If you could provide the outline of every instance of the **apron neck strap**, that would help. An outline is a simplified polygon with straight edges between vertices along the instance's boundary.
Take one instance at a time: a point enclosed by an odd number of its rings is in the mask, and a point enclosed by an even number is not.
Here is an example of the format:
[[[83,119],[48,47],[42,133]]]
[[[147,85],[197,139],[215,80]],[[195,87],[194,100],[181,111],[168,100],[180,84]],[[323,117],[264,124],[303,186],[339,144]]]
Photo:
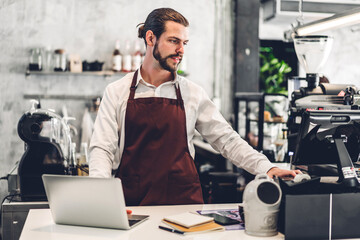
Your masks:
[[[136,72],[135,72],[133,77],[132,82],[130,89],[130,94],[129,99],[133,100],[135,95],[135,91],[137,87],[136,86],[138,71],[137,69]]]
[[[133,77],[132,82],[130,89],[130,92],[129,99],[132,100],[134,99],[135,93],[137,87],[136,84],[137,80],[138,70],[135,71],[137,72],[135,72]],[[177,98],[177,100],[182,100],[182,98],[179,85],[178,82],[174,84]]]
[[[180,100],[182,100],[181,91],[180,90],[179,83],[177,82],[174,84],[177,98],[178,102]]]

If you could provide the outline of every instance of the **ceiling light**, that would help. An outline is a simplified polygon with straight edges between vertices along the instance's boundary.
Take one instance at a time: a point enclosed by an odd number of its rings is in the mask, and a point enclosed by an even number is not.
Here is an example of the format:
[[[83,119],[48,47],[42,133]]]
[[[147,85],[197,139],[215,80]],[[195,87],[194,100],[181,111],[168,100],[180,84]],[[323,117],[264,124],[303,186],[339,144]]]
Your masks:
[[[294,33],[298,36],[303,36],[321,32],[337,28],[344,27],[360,23],[360,8],[355,8],[355,9],[340,13],[333,15],[333,16],[316,21],[302,25],[296,26],[293,30]]]

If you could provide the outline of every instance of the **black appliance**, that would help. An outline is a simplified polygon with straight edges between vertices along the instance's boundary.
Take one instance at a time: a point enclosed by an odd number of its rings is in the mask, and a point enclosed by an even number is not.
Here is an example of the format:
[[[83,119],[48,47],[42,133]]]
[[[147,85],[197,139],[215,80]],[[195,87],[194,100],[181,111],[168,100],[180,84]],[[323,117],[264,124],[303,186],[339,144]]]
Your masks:
[[[293,92],[291,98],[289,111],[290,111],[287,124],[288,128],[289,152],[294,152],[296,147],[296,140],[302,120],[304,112],[315,110],[327,110],[331,111],[354,110],[359,109],[359,101],[360,95],[357,94],[357,90],[355,86],[347,84],[338,84],[320,83],[316,88],[308,87],[303,87]]]
[[[46,196],[42,180],[41,178],[42,174],[66,174],[68,169],[70,153],[71,140],[69,128],[66,122],[60,116],[49,110],[35,108],[37,102],[33,102],[33,105],[30,111],[26,112],[19,120],[17,129],[19,136],[25,143],[25,151],[19,163],[18,169],[18,173],[20,184],[20,193],[22,201],[33,201],[46,200]]]
[[[291,163],[294,165],[307,165],[307,170],[311,175],[324,176],[334,175],[339,177],[338,183],[342,184],[343,187],[357,187],[359,184],[353,162],[359,161],[360,145],[360,110],[340,110],[334,111],[322,110],[304,111],[299,133],[297,139],[297,146]]]

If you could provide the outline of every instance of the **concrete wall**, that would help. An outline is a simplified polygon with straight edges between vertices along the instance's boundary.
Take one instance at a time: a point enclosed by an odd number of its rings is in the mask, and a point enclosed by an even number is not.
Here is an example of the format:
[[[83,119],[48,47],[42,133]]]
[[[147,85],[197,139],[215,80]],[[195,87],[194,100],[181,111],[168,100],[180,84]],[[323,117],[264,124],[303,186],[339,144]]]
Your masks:
[[[360,59],[360,29],[359,25],[357,26],[348,27],[331,31],[332,32],[325,33],[333,37],[334,39],[332,50],[329,57],[322,70],[322,73],[329,79],[330,83],[347,84],[353,84],[359,88],[360,86],[360,73],[359,69]]]
[[[86,96],[102,95],[105,86],[120,77],[105,78],[98,76],[41,76],[33,75],[25,78],[25,70],[27,66],[29,57],[29,49],[35,47],[65,48],[68,53],[80,54],[82,60],[95,61],[93,60],[105,61],[105,68],[109,68],[112,51],[118,38],[123,45],[125,40],[135,41],[137,34],[136,24],[143,22],[150,11],[159,7],[171,7],[182,13],[190,21],[190,41],[186,50],[188,78],[203,86],[210,96],[213,96],[214,80],[214,71],[224,71],[219,69],[218,62],[225,63],[220,59],[214,57],[216,53],[216,41],[220,41],[215,28],[222,28],[222,23],[215,20],[219,13],[218,8],[223,7],[229,10],[229,0],[185,0],[181,1],[175,0],[96,0],[92,1],[82,0],[0,0],[0,7],[0,175],[5,176],[24,153],[23,143],[17,135],[17,123],[22,114],[30,108],[29,100],[24,98],[24,94],[38,94],[65,95],[64,100],[45,99],[41,102],[43,108],[53,108],[59,113],[63,105],[67,106],[69,114],[78,118],[74,125],[79,127],[86,103]],[[0,200],[7,194],[7,185],[5,180],[0,182]],[[65,96],[83,96],[84,100],[73,100]],[[227,32],[227,46],[231,46],[231,33]],[[219,16],[229,24],[230,13],[229,16]],[[225,81],[230,82],[231,71],[228,71]],[[227,61],[231,60],[230,53],[223,54]],[[228,53],[232,50],[227,48]]]

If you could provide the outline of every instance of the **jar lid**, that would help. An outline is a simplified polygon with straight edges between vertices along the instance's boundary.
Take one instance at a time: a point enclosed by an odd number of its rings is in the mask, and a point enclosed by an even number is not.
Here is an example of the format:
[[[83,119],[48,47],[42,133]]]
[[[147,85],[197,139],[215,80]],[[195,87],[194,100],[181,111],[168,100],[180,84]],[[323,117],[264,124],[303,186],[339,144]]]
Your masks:
[[[57,49],[53,52],[55,52],[55,54],[64,54],[65,52],[65,50],[63,49]]]

